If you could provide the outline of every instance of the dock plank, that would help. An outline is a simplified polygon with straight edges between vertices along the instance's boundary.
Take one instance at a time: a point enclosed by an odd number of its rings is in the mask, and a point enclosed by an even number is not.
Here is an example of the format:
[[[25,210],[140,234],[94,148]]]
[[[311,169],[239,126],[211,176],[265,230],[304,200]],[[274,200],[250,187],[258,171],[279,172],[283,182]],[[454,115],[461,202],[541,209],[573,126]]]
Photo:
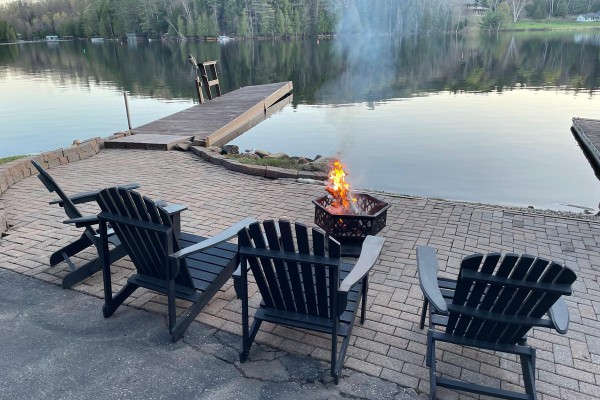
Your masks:
[[[597,170],[600,170],[600,120],[579,118],[573,118],[573,125],[572,130],[584,150],[589,160]]]
[[[293,88],[292,81],[243,87],[207,102],[193,106],[189,108],[158,120],[132,129],[132,135],[112,141],[109,147],[132,148],[169,149],[182,141],[192,138],[205,141],[208,146],[218,146],[226,143],[252,127],[273,113],[273,109],[279,109],[291,101],[290,92]],[[169,140],[169,136],[173,136],[173,140]]]

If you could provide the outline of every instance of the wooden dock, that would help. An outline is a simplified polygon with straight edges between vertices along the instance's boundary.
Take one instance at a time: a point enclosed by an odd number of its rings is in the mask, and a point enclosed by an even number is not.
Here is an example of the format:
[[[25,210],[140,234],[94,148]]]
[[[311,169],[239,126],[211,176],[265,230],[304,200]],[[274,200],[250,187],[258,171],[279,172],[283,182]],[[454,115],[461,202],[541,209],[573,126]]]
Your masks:
[[[585,154],[596,170],[600,170],[600,120],[577,118],[573,118],[573,123],[572,130],[582,147]]]
[[[132,135],[105,142],[105,148],[133,148],[169,150],[179,143],[186,142],[190,140],[203,143],[207,146],[219,146],[227,143],[251,128],[291,102],[292,96],[290,92],[293,88],[292,82],[282,82],[270,84],[244,87],[228,93],[222,96],[150,123],[131,129]]]

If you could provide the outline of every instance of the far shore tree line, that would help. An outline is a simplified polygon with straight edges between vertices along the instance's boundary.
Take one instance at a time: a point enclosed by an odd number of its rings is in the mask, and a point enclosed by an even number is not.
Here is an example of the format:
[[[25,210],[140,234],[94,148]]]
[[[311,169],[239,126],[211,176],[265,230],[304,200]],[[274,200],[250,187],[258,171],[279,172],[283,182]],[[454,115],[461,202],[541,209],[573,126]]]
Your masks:
[[[340,34],[387,34],[391,35],[427,33],[438,31],[457,31],[473,20],[470,16],[474,13],[483,13],[478,24],[484,29],[497,29],[507,22],[516,22],[524,16],[534,19],[565,18],[592,12],[600,12],[600,0],[341,0],[44,0],[38,1],[16,0],[0,7],[0,42],[38,39],[50,35],[81,37],[123,38],[129,33],[144,34],[151,38],[184,39],[214,37],[223,34],[239,37],[301,37]]]

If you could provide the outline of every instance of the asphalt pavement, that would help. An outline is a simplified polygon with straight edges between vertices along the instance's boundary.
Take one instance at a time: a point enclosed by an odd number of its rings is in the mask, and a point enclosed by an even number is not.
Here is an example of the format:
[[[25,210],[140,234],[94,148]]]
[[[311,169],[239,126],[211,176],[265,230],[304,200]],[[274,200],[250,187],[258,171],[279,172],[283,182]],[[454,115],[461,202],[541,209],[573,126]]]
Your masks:
[[[238,336],[222,332],[197,322],[191,325],[183,339],[174,344],[170,339],[164,315],[122,306],[112,318],[104,319],[101,310],[103,300],[29,277],[0,269],[0,399],[291,399],[421,399],[426,397],[391,382],[346,369],[339,385],[334,385],[328,374],[328,364],[308,357],[293,355],[261,345],[253,345],[249,361],[240,365],[237,355],[241,340]]]

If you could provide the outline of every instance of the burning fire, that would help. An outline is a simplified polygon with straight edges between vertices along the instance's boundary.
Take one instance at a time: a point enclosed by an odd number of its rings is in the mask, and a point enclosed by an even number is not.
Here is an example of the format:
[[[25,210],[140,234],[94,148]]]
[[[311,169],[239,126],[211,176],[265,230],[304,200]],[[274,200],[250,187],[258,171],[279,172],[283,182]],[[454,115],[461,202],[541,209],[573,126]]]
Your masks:
[[[355,214],[359,213],[356,204],[357,200],[350,194],[349,185],[345,180],[346,175],[347,175],[343,168],[344,166],[337,159],[334,163],[332,168],[329,173],[328,183],[326,189],[332,198],[330,207],[337,212],[339,211],[347,213],[350,212]]]

